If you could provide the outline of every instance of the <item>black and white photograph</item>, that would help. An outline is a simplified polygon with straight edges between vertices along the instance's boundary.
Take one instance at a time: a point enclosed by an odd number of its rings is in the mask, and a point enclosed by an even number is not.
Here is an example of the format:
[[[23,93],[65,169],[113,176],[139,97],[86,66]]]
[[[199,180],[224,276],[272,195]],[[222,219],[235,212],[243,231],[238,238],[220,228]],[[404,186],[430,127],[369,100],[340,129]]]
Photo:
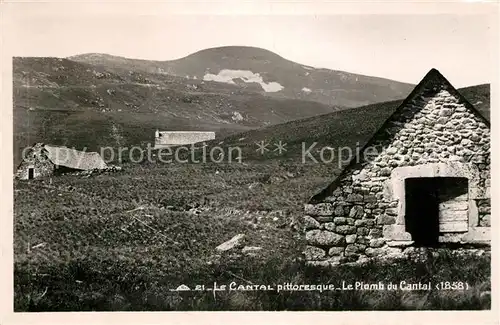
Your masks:
[[[228,14],[157,11],[151,2],[126,13],[116,5],[70,6],[51,2],[7,6],[2,36],[8,49],[9,86],[12,107],[3,107],[9,129],[2,129],[6,150],[5,181],[10,189],[12,230],[12,285],[13,313],[66,312],[270,311],[491,311],[493,227],[491,171],[491,100],[497,78],[497,3],[478,11],[476,3],[464,12],[386,13],[350,12],[246,14],[241,11]]]

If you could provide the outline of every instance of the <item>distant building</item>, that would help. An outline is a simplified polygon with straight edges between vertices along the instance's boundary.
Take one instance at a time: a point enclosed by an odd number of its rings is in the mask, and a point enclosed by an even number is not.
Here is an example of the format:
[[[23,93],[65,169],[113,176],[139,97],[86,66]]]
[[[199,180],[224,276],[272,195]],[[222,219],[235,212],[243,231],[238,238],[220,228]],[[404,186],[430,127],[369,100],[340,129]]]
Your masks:
[[[162,131],[156,130],[155,135],[155,148],[162,148],[175,146],[192,144],[201,142],[208,141],[215,139],[215,132],[186,131]]]
[[[392,114],[332,183],[313,197],[305,207],[306,260],[312,264],[327,265],[359,261],[378,256],[405,256],[417,247],[444,247],[448,245],[491,245],[490,144],[490,122],[452,86],[437,70],[432,69]]]
[[[41,143],[37,143],[26,151],[22,161],[17,169],[16,178],[26,180],[53,175],[77,171],[100,169],[108,167],[101,156],[96,152],[88,152],[80,151],[65,147],[52,146]]]

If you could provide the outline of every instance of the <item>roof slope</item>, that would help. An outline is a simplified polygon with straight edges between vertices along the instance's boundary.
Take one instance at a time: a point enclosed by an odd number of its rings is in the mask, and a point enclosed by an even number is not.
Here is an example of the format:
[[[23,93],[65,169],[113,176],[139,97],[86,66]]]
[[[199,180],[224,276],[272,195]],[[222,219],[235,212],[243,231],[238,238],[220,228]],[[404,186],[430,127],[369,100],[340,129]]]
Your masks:
[[[373,140],[381,130],[385,129],[392,117],[396,115],[424,89],[424,88],[433,87],[437,90],[439,86],[443,86],[453,95],[459,98],[459,101],[462,103],[490,128],[490,120],[489,113],[487,116],[483,115],[483,111],[478,110],[454,87],[451,84],[437,69],[431,69],[409,95],[406,99],[402,101],[392,113],[387,117],[382,125],[378,129],[357,153],[363,152]],[[317,203],[335,189],[345,172],[355,165],[359,160],[357,154],[350,160],[349,164],[344,167],[340,174],[331,184],[315,195],[308,201],[311,203]]]
[[[44,148],[46,150],[47,156],[50,161],[56,165],[80,170],[99,169],[105,168],[106,164],[100,155],[96,152],[90,152],[80,151],[73,149],[65,147],[59,147],[55,146],[45,145]]]
[[[199,142],[212,140],[215,139],[215,132],[193,131],[158,131],[158,137],[154,140],[158,144],[163,144],[182,145],[195,143]]]

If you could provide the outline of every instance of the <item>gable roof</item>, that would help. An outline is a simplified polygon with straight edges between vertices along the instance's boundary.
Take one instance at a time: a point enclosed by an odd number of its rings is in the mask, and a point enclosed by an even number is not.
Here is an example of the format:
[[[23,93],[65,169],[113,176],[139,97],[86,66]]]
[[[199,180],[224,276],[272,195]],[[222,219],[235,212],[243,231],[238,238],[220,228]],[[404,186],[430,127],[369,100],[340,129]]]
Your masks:
[[[157,131],[157,136],[155,142],[159,144],[166,144],[179,145],[190,144],[198,142],[206,141],[215,139],[215,132],[195,131]]]
[[[100,155],[96,152],[90,152],[80,151],[73,149],[65,147],[52,146],[48,145],[44,145],[47,157],[50,161],[56,165],[79,170],[100,169],[105,168],[106,164]]]
[[[363,152],[379,133],[379,132],[387,127],[390,120],[402,110],[425,88],[435,86],[436,91],[438,86],[444,86],[449,91],[451,95],[458,97],[459,101],[469,110],[490,128],[490,120],[485,116],[472,105],[438,70],[433,68],[428,72],[420,82],[412,91],[386,119],[357,153]],[[342,170],[340,174],[325,188],[310,198],[309,203],[318,203],[338,186],[340,181],[347,171],[351,169],[359,160],[356,154]]]

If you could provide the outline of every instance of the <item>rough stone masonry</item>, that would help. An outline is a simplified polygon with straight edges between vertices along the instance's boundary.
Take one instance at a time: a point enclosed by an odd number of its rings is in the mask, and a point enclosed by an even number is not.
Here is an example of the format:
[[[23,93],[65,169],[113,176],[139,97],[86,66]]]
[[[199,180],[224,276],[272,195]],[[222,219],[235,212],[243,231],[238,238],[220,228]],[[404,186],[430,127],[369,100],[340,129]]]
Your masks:
[[[365,146],[373,154],[357,157],[328,188],[311,199],[310,203],[305,205],[305,258],[311,264],[328,265],[365,260],[374,257],[399,257],[415,246],[415,239],[408,228],[408,222],[413,222],[416,228],[424,216],[418,214],[419,205],[425,207],[426,201],[411,205],[416,212],[407,211],[406,206],[410,204],[405,183],[421,178],[438,180],[436,187],[439,199],[439,232],[437,240],[441,244],[449,243],[462,244],[490,244],[490,123],[480,115],[437,70],[432,69],[422,81]],[[408,220],[410,212],[416,220]]]

